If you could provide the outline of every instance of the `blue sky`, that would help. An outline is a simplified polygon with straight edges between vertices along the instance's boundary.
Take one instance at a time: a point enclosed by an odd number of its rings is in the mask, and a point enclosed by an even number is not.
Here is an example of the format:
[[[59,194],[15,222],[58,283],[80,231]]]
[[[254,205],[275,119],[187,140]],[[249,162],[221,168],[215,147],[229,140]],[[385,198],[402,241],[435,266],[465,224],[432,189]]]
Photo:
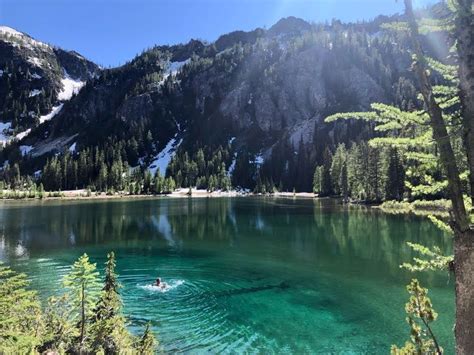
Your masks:
[[[212,41],[222,34],[237,30],[249,30],[259,27],[269,27],[281,18],[292,15],[314,22],[321,22],[335,18],[347,22],[373,18],[380,14],[390,15],[402,11],[403,0],[204,0],[0,0],[0,24],[9,26],[27,33],[40,40],[57,45],[66,49],[73,49],[99,64],[106,66],[115,66],[126,62],[144,49],[157,44],[172,44],[186,42],[193,37]],[[434,0],[415,0],[415,5],[422,6]]]

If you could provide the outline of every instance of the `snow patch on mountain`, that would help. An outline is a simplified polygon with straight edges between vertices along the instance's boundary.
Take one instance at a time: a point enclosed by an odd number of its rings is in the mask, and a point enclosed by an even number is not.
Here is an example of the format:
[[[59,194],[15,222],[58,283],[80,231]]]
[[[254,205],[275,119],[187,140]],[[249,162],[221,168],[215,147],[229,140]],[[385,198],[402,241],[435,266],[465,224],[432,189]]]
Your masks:
[[[40,94],[41,94],[41,90],[35,89],[33,90],[29,93],[29,97],[34,97]]]
[[[33,146],[27,145],[20,145],[19,149],[20,149],[22,156],[24,156],[28,155],[31,151],[32,149],[33,151]]]
[[[175,76],[183,66],[190,62],[190,61],[189,57],[187,60],[178,62],[169,62],[166,69],[163,74],[163,79],[158,83],[161,85],[164,83],[167,78],[171,75]]]
[[[179,146],[182,140],[178,142],[176,140],[176,136],[171,139],[162,151],[158,154],[155,157],[148,169],[154,175],[159,168],[160,174],[165,175],[167,167],[175,153],[176,150]]]
[[[39,74],[35,73],[34,73],[30,76],[34,79],[41,79],[42,78]]]
[[[16,139],[20,141],[21,140],[27,136],[31,131],[31,129],[28,129],[24,131],[19,133],[15,136]]]
[[[17,31],[14,29],[7,26],[0,26],[0,33],[9,35],[17,37],[18,36],[23,36],[23,34],[22,33]]]
[[[235,169],[236,165],[237,153],[235,153],[233,157],[233,159],[230,166],[229,165],[228,174],[229,176],[233,176],[232,175]]]
[[[76,150],[76,144],[78,143],[74,142],[69,148],[68,150],[72,153],[74,153]]]
[[[0,122],[0,146],[2,146],[6,144],[11,138],[11,135],[9,134],[11,126],[11,122]]]
[[[30,57],[26,60],[30,63],[38,67],[41,67],[43,65],[43,61],[37,57]]]
[[[184,61],[176,62],[171,62],[167,71],[167,73],[175,74],[186,64],[190,62],[190,60],[189,58]]]
[[[258,165],[262,165],[264,162],[264,158],[262,154],[258,154],[260,155],[256,155],[255,158],[255,163]]]
[[[0,122],[0,146],[5,144],[9,142],[14,138],[20,141],[31,133],[31,129],[28,129],[17,134],[14,137],[10,134],[11,122],[4,123]],[[53,118],[62,108],[64,104],[60,104],[60,105],[53,107],[52,111],[48,114],[44,115],[39,118],[40,124]],[[20,148],[21,150],[21,145]]]
[[[58,96],[58,100],[63,101],[65,101],[70,100],[73,95],[77,94],[80,90],[85,84],[85,82],[83,81],[76,80],[70,77],[66,71],[64,71],[65,76],[64,77],[61,81],[63,88],[59,93]]]
[[[57,106],[54,106],[51,111],[51,112],[45,115],[39,117],[40,124],[50,120],[60,112],[63,107],[63,105],[62,103]]]
[[[50,46],[42,42],[36,40],[27,35],[7,26],[0,26],[0,35],[4,41],[11,43],[13,46],[17,47],[21,45],[30,49],[33,49],[34,46],[41,47],[50,48]]]

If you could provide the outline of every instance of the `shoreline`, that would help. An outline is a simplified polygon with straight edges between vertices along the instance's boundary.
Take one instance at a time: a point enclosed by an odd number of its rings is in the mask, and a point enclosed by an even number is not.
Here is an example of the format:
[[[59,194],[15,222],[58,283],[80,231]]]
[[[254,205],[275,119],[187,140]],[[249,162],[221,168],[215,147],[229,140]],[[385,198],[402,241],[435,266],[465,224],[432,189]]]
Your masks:
[[[215,191],[211,192],[201,189],[193,189],[190,196],[188,188],[180,188],[169,194],[132,195],[124,193],[116,193],[112,195],[101,192],[100,194],[92,193],[89,196],[86,189],[60,191],[61,196],[46,196],[49,194],[55,194],[59,192],[45,192],[44,198],[34,197],[10,198],[0,198],[0,201],[22,201],[26,202],[37,201],[59,201],[94,200],[107,200],[130,199],[144,199],[167,198],[208,198],[231,197],[254,197],[258,196],[265,197],[279,197],[305,199],[313,199],[319,197],[312,192],[277,192],[270,194],[255,194],[250,192],[233,190],[229,191]]]

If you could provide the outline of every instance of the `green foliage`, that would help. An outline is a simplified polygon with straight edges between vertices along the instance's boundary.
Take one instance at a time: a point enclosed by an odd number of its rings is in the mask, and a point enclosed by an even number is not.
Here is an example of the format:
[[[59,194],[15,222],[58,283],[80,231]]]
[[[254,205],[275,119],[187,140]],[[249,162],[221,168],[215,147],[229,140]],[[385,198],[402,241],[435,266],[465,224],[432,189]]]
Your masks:
[[[389,158],[386,175],[385,194],[385,198],[389,200],[401,200],[403,197],[404,191],[405,169],[396,148],[390,148],[388,154],[388,158]]]
[[[406,303],[405,310],[408,315],[406,319],[410,327],[410,340],[406,342],[404,347],[400,348],[392,344],[391,354],[396,355],[421,354],[434,354],[441,355],[444,351],[439,345],[435,336],[430,326],[430,324],[436,320],[438,315],[433,308],[430,298],[427,296],[428,290],[420,285],[418,280],[413,279],[406,289],[410,295],[409,301]]]
[[[74,318],[70,308],[70,302],[67,294],[62,294],[64,295],[50,297],[47,304],[44,314],[45,330],[40,351],[49,350],[60,353],[63,353],[70,349],[76,348],[75,342],[79,335],[79,332],[74,321]]]
[[[440,248],[435,246],[433,249],[429,249],[429,248],[419,244],[408,242],[408,246],[412,248],[415,251],[428,258],[429,259],[422,259],[417,257],[413,258],[414,264],[408,263],[403,263],[401,267],[413,272],[423,271],[432,270],[430,271],[439,270],[447,270],[454,259],[453,256],[444,256]]]
[[[335,194],[340,195],[342,191],[342,187],[341,187],[339,182],[343,166],[344,166],[347,155],[344,143],[337,146],[337,148],[332,159],[330,170],[330,180]]]
[[[322,188],[322,178],[323,166],[317,166],[314,173],[313,178],[313,192],[316,194],[321,194]]]
[[[156,339],[153,334],[150,323],[147,323],[145,330],[137,345],[137,350],[139,354],[151,355],[154,354],[157,346],[158,345]]]
[[[91,348],[95,353],[101,350],[108,354],[131,351],[133,342],[133,337],[126,328],[125,319],[122,313],[122,302],[118,291],[121,286],[117,280],[115,254],[112,252],[107,255],[107,261],[105,264],[105,276],[104,285],[99,299],[94,309],[91,333],[92,333]]]
[[[206,189],[211,192],[215,190],[220,190],[227,191],[231,189],[232,185],[230,177],[227,172],[227,167],[230,166],[231,160],[230,147],[224,147],[220,146],[213,150],[208,147],[207,149],[198,149],[196,153],[192,156],[186,151],[178,151],[176,155],[172,158],[167,169],[167,175],[173,178],[177,187],[188,187],[199,186],[199,188]]]
[[[440,163],[437,148],[432,138],[432,130],[429,124],[429,117],[424,110],[403,110],[394,106],[378,103],[372,103],[370,112],[354,112],[338,113],[327,117],[325,121],[330,122],[342,120],[362,120],[375,123],[374,130],[383,134],[383,136],[370,139],[369,144],[373,147],[389,147],[396,148],[403,157],[404,163],[391,161],[390,175],[400,173],[400,179],[404,174],[405,186],[412,198],[438,198],[447,196],[447,181]],[[456,67],[428,58],[427,63],[431,69],[437,73],[443,80],[441,84],[434,86],[433,90],[437,101],[441,105],[446,124],[449,128],[450,137],[454,147],[458,147],[459,166],[466,166],[464,156],[461,152],[463,148],[461,143],[462,137],[462,132],[454,123],[459,121],[459,114],[458,106]],[[389,186],[386,192],[388,198],[401,199],[400,193],[396,193],[396,189],[402,190],[401,186]],[[394,180],[393,178],[388,180],[389,184]]]
[[[36,292],[28,289],[29,283],[25,274],[15,272],[9,268],[0,264],[0,353],[30,353],[39,344],[39,340],[37,336],[42,330],[41,308]]]
[[[438,200],[415,200],[411,202],[407,201],[386,201],[380,206],[383,211],[387,213],[396,214],[405,214],[412,213],[416,215],[428,217],[430,216],[437,217],[444,219],[449,218],[449,211],[451,208],[451,201],[444,199]]]
[[[65,276],[63,283],[67,291],[68,298],[73,319],[76,323],[79,330],[78,347],[78,351],[82,349],[86,346],[86,342],[90,341],[90,332],[89,328],[94,308],[99,296],[100,285],[99,280],[99,274],[96,270],[96,264],[90,263],[88,255],[84,253],[73,265],[69,274]]]
[[[453,230],[447,223],[433,215],[428,215],[429,220],[437,227],[444,232],[449,235],[453,236],[454,234]]]
[[[157,342],[148,325],[142,337],[136,338],[126,329],[126,322],[122,312],[122,302],[118,291],[120,287],[115,270],[115,254],[111,252],[105,265],[105,277],[103,289],[99,293],[98,272],[85,253],[73,265],[70,272],[64,279],[65,293],[50,298],[43,312],[36,292],[28,289],[29,282],[24,274],[19,274],[0,264],[0,353],[10,354],[23,353],[72,353],[125,354],[140,353],[152,354],[156,348]]]
[[[324,164],[316,167],[313,177],[313,192],[322,196],[327,196],[333,194],[358,201],[373,202],[379,202],[385,199],[394,199],[401,200],[405,191],[404,181],[405,171],[402,160],[395,148],[384,148],[368,145],[364,142],[352,144],[348,150],[344,145],[339,145],[333,157],[329,150],[325,151],[323,160]]]

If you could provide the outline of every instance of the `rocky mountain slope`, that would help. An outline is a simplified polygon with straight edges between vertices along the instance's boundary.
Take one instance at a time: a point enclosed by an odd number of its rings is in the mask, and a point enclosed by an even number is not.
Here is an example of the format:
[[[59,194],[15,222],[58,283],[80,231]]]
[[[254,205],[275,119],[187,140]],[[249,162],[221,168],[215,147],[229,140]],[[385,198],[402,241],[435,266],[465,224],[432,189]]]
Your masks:
[[[343,24],[335,20],[329,25],[310,24],[300,19],[290,17],[283,19],[267,30],[259,29],[249,32],[238,31],[224,35],[212,44],[196,40],[173,46],[157,46],[145,51],[121,67],[102,70],[76,53],[64,51],[34,40],[26,35],[4,27],[0,31],[0,55],[1,80],[11,84],[0,86],[0,103],[4,140],[18,138],[4,149],[2,160],[17,161],[26,172],[40,171],[47,157],[60,153],[76,155],[87,148],[119,152],[120,159],[130,166],[165,171],[174,155],[180,152],[193,156],[200,148],[212,152],[220,146],[230,151],[225,168],[233,173],[239,156],[246,156],[256,168],[274,160],[280,161],[280,169],[287,169],[298,149],[305,149],[306,186],[325,146],[358,139],[371,133],[370,128],[360,124],[342,123],[337,126],[321,123],[325,116],[341,111],[366,110],[372,102],[396,103],[403,106],[414,105],[415,91],[408,69],[411,61],[406,38],[383,29],[380,25],[391,20],[383,17],[364,24]],[[272,169],[267,169],[269,175],[279,174]]]
[[[0,144],[5,143],[15,138],[20,139],[28,135],[31,129],[50,119],[59,112],[64,102],[72,98],[87,81],[99,73],[98,66],[72,51],[66,51],[36,40],[25,34],[5,26],[0,26]]]

